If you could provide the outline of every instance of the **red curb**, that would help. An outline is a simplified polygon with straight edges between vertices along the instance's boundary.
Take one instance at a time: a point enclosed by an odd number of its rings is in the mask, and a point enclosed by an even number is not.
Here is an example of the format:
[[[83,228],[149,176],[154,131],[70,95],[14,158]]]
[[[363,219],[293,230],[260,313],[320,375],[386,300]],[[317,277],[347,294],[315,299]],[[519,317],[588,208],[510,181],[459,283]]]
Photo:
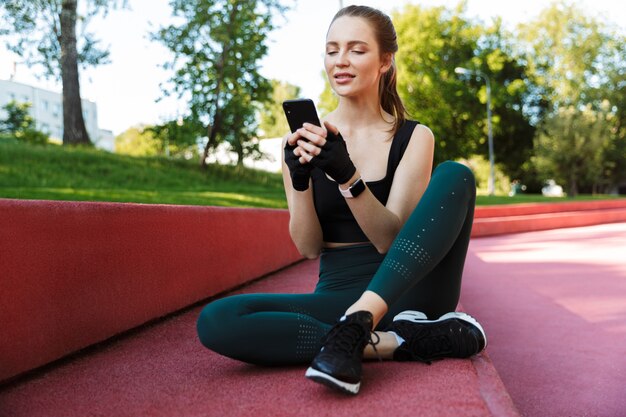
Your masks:
[[[111,203],[36,201],[0,199],[0,308],[3,324],[0,339],[0,381],[52,361],[70,353],[268,273],[301,259],[288,234],[288,212],[284,210]]]

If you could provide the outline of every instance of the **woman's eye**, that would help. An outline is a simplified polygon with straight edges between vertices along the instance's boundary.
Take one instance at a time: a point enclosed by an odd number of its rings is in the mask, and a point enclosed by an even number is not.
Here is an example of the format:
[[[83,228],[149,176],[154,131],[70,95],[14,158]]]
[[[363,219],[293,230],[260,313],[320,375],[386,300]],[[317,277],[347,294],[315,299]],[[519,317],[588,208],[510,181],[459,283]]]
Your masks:
[[[365,51],[357,50],[355,50],[351,51],[356,54],[360,55],[365,53]]]
[[[338,52],[336,51],[327,51],[327,53],[326,51],[327,55],[331,55],[331,56],[336,54]]]

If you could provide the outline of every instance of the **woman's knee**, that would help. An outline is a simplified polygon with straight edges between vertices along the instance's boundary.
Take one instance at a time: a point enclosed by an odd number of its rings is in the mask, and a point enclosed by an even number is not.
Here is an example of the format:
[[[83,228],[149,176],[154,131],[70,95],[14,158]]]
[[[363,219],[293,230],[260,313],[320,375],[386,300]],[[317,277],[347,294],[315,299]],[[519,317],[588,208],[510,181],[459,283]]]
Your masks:
[[[449,175],[455,175],[466,178],[474,178],[474,175],[471,169],[467,166],[461,163],[453,161],[447,160],[437,165],[434,172],[437,173],[445,173]]]
[[[471,189],[475,190],[476,185],[474,175],[471,169],[466,165],[456,162],[447,160],[441,163],[436,167],[433,176],[441,176],[445,177],[447,181],[453,181],[462,183]]]
[[[206,305],[202,310],[197,321],[197,331],[200,342],[206,347],[212,350],[217,350],[219,341],[224,337],[225,330],[232,317],[236,315],[236,304],[229,297],[214,301]]]

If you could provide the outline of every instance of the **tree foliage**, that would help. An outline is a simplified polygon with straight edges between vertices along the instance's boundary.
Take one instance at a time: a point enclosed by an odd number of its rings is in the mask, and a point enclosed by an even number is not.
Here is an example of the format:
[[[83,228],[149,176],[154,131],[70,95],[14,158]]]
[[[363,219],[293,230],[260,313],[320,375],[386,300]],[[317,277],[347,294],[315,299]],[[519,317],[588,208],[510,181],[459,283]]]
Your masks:
[[[167,156],[179,157],[181,156],[187,158],[199,156],[198,152],[198,148],[201,137],[205,136],[205,130],[203,125],[196,120],[181,118],[145,128],[153,134],[153,140],[157,141],[160,147]]]
[[[508,34],[496,19],[490,27],[464,17],[466,4],[462,2],[454,9],[439,7],[426,8],[411,4],[394,16],[400,49],[396,58],[400,76],[398,83],[399,92],[404,101],[410,116],[431,127],[437,140],[435,157],[437,162],[448,159],[466,158],[475,154],[488,156],[487,135],[486,89],[484,80],[473,77],[460,77],[453,71],[457,66],[484,73],[491,79],[494,146],[496,163],[501,164],[507,175],[517,176],[521,165],[530,154],[534,132],[529,109],[537,108],[529,87],[530,83],[520,58],[515,53]]]
[[[131,127],[115,137],[115,146],[114,151],[116,153],[134,156],[154,156],[163,154],[163,144],[156,140],[154,132],[153,132],[145,127]]]
[[[20,103],[12,101],[3,106],[3,110],[7,113],[5,119],[0,120],[0,133],[7,133],[12,135],[21,140],[32,143],[39,144],[47,144],[49,135],[36,129],[36,121],[29,113],[31,103]]]
[[[546,175],[550,174],[568,185],[569,195],[576,195],[580,189],[587,191],[605,191],[626,180],[626,131],[625,127],[626,83],[624,76],[626,72],[626,44],[624,36],[585,13],[573,4],[560,1],[551,4],[533,21],[520,25],[518,31],[520,44],[527,52],[529,71],[533,72],[537,88],[543,94],[548,106],[548,113],[540,125],[541,129],[536,139],[535,159],[539,171]]]
[[[108,51],[100,48],[96,39],[86,28],[89,20],[101,12],[106,13],[109,7],[118,3],[112,0],[86,0],[80,14],[78,10],[78,0],[5,0],[0,3],[0,15],[3,23],[0,27],[0,35],[6,39],[8,49],[24,59],[28,66],[41,66],[45,77],[63,81],[63,144],[91,143],[83,121],[78,70],[79,65],[83,67],[107,63]],[[75,33],[79,23],[79,36]]]
[[[320,117],[323,117],[332,111],[337,107],[338,103],[338,97],[333,91],[325,71],[321,71],[321,75],[324,81],[324,88],[318,100],[317,108],[320,113]]]
[[[204,167],[209,152],[221,142],[227,142],[238,157],[238,164],[242,164],[244,156],[258,152],[258,147],[250,140],[255,136],[257,125],[255,104],[267,101],[272,91],[269,81],[259,74],[260,59],[267,53],[266,39],[269,32],[274,28],[273,13],[285,11],[279,0],[171,0],[170,4],[178,23],[163,27],[152,36],[174,52],[175,62],[165,64],[165,68],[174,70],[174,75],[165,89],[166,94],[174,94],[188,101],[190,113],[187,118],[202,123],[206,126],[208,139],[201,160]]]
[[[577,196],[581,184],[593,184],[593,191],[598,191],[600,187],[605,191],[607,185],[603,174],[609,161],[606,157],[611,147],[614,137],[611,133],[611,120],[613,116],[608,110],[608,100],[600,111],[594,110],[590,104],[581,110],[571,105],[567,107],[560,107],[557,112],[550,114],[543,123],[543,128],[536,140],[536,156],[534,162],[539,170],[559,182],[567,185],[568,196]]]
[[[300,96],[300,87],[288,83],[276,80],[271,80],[272,94],[269,100],[262,104],[259,114],[260,116],[260,123],[259,128],[262,133],[261,137],[268,138],[272,138],[281,137],[290,131],[282,106],[283,101],[296,98]]]
[[[6,114],[6,118],[0,121],[0,132],[14,133],[18,131],[33,128],[35,127],[35,119],[28,113],[32,103],[19,103],[15,101],[11,101],[2,107]]]

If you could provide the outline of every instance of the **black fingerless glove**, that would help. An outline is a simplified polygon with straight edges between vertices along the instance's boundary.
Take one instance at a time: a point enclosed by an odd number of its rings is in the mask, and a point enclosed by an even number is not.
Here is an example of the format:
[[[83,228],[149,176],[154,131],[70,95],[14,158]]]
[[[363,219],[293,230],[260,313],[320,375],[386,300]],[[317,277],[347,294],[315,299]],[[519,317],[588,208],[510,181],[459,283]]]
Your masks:
[[[355,173],[356,169],[349,156],[345,142],[340,133],[335,134],[328,130],[325,144],[321,149],[320,154],[314,157],[310,162],[312,166],[319,168],[339,184],[343,184],[349,181]]]
[[[293,188],[298,191],[304,191],[308,189],[309,185],[309,181],[311,174],[312,167],[310,163],[302,164],[299,160],[300,157],[294,154],[296,147],[286,143],[284,150],[284,160],[290,172]]]

